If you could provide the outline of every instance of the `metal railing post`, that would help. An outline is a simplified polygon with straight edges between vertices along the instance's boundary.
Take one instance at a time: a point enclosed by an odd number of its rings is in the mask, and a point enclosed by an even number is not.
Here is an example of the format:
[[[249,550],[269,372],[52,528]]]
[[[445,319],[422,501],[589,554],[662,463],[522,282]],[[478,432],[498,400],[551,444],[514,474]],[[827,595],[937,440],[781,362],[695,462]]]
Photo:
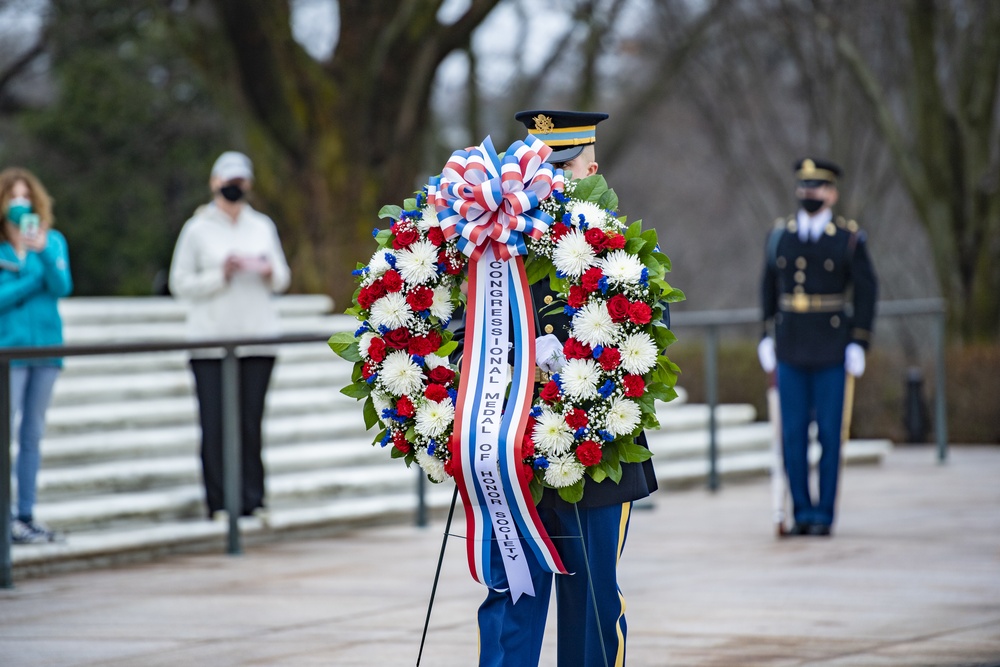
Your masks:
[[[240,416],[240,389],[239,366],[234,347],[227,345],[222,362],[221,374],[222,384],[223,467],[224,499],[228,517],[227,554],[238,555],[242,553],[238,521],[242,511],[241,439]]]
[[[0,358],[0,451],[0,501],[0,588],[13,588],[12,568],[11,503],[11,422],[10,363],[8,359]]]
[[[946,311],[942,311],[936,316],[937,332],[936,340],[935,381],[936,385],[935,394],[935,426],[937,446],[937,456],[939,463],[944,463],[948,457],[946,395],[945,360],[946,325],[947,317]]]
[[[428,524],[426,496],[426,490],[427,484],[426,475],[421,467],[417,466],[417,500],[416,527],[425,528]]]
[[[717,393],[717,366],[718,328],[715,324],[707,326],[706,334],[705,365],[706,396],[709,410],[709,463],[708,486],[710,491],[717,491],[719,487],[718,468],[717,425],[716,421]]]

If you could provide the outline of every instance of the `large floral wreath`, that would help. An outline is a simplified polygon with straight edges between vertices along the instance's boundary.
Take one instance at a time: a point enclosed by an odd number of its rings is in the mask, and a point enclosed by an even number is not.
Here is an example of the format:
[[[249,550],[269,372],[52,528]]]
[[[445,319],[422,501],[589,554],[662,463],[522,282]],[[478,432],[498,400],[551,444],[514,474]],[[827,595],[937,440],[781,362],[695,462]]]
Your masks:
[[[662,352],[676,339],[662,321],[666,304],[685,297],[664,280],[671,262],[659,249],[655,230],[643,230],[640,220],[629,225],[615,213],[619,200],[600,175],[566,183],[564,192],[556,190],[538,206],[555,220],[541,238],[529,240],[526,268],[530,283],[547,279],[560,298],[548,308],[561,308],[573,318],[570,336],[563,349],[567,362],[535,396],[522,449],[522,473],[537,501],[545,487],[557,489],[560,496],[571,503],[583,498],[585,474],[597,481],[622,478],[621,463],[645,461],[651,453],[633,441],[642,428],[658,428],[654,400],[672,401],[678,369]],[[378,216],[392,221],[389,229],[373,231],[378,247],[367,265],[359,264],[354,274],[361,283],[347,312],[362,321],[357,331],[334,334],[329,345],[340,356],[355,363],[351,383],[341,392],[364,402],[365,427],[381,427],[374,442],[391,447],[391,455],[409,465],[416,461],[433,482],[442,482],[455,474],[450,446],[457,398],[458,368],[448,359],[459,347],[447,325],[466,301],[461,289],[467,262],[454,240],[446,240],[426,189],[401,207],[384,206]]]

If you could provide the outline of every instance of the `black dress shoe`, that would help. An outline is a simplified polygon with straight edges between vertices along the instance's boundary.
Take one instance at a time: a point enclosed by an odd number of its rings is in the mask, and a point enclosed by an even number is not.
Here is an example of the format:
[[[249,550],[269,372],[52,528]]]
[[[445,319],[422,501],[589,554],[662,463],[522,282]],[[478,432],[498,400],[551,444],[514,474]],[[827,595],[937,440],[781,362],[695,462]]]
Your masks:
[[[797,522],[785,533],[789,536],[802,536],[811,534],[812,524],[798,523]]]
[[[813,524],[808,527],[808,534],[812,536],[831,536],[831,526],[827,524]]]

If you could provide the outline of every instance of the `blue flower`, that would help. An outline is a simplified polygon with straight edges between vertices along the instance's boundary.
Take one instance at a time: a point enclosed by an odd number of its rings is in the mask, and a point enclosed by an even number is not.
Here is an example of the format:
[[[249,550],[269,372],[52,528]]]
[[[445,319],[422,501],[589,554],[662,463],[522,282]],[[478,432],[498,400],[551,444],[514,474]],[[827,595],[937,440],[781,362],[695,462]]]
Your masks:
[[[374,383],[378,376],[378,374],[376,373],[367,378],[366,383],[370,385]]]
[[[378,228],[373,228],[372,233],[373,238],[376,238],[380,231]]]
[[[534,406],[531,410],[529,414],[533,417],[537,419],[542,413],[542,409],[538,406]],[[450,394],[452,390],[449,390]]]
[[[594,359],[599,359],[603,352],[605,348],[601,345],[596,345],[592,351],[592,355]]]
[[[598,435],[605,441],[610,442],[614,440],[614,436],[606,430],[602,429],[598,431]]]
[[[427,319],[430,317],[430,313],[429,309],[424,309],[426,310],[416,311],[417,315],[423,319]]]
[[[387,334],[390,330],[386,325],[382,324],[381,326],[380,324],[378,329],[379,333],[383,335]]]
[[[417,193],[416,202],[418,209],[424,207],[425,197],[425,191],[423,192]]]
[[[447,392],[454,406],[457,402],[457,390],[456,390],[452,388],[447,390]]]
[[[557,270],[556,273],[557,277],[561,279],[564,279],[568,277],[567,274]]]
[[[381,415],[384,421],[393,418],[396,413],[395,409],[389,408],[383,408]]]
[[[370,325],[366,320],[356,331],[354,334],[354,338],[358,338],[363,334],[370,330]]]
[[[574,433],[574,437],[577,439],[583,439],[586,434],[586,427],[579,427]]]
[[[615,392],[615,384],[609,379],[598,389],[598,393],[605,399],[609,398],[611,394]]]
[[[568,305],[567,305],[565,306],[564,307],[564,314],[565,314],[570,317],[574,316],[578,311],[579,310]]]
[[[396,258],[394,254],[387,252],[383,254],[386,261],[390,266],[390,267],[395,268],[396,264]]]
[[[433,456],[436,450],[436,446],[437,446],[434,440],[432,439],[429,443],[426,450],[428,455]]]
[[[563,223],[568,225],[572,225],[572,215],[568,212],[563,215],[562,220]]]
[[[556,373],[551,376],[551,380],[555,382],[556,382],[557,386],[562,390],[561,375],[558,373]]]
[[[598,286],[603,295],[607,294],[609,287],[608,279],[607,276],[603,276],[598,282]]]
[[[391,433],[387,428],[384,435],[380,441],[380,446],[385,447],[391,439]]]
[[[369,272],[370,270],[368,266],[362,268],[353,270],[352,273],[353,276],[360,276],[365,274]]]
[[[649,275],[648,268],[644,267],[641,272],[640,283],[643,287],[647,287],[649,283]]]
[[[558,190],[553,190],[552,197],[559,203],[564,203],[569,201],[562,191]]]
[[[549,466],[549,461],[544,456],[540,456],[536,458],[535,457],[534,466],[537,469],[547,469]]]
[[[424,358],[423,356],[415,355],[411,355],[411,358],[414,363],[419,367],[424,365]]]

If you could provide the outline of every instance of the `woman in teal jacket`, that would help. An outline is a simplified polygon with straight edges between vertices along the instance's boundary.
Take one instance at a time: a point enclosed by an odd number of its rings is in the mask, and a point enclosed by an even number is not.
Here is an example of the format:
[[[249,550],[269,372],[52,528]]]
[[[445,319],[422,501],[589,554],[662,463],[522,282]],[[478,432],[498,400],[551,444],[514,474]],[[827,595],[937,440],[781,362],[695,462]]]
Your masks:
[[[0,172],[0,213],[4,217],[0,226],[0,348],[59,345],[63,342],[62,323],[56,302],[71,292],[72,286],[65,237],[53,228],[51,199],[38,179],[25,169],[11,168]],[[17,510],[12,522],[12,539],[15,544],[52,541],[56,536],[33,516],[40,459],[40,441],[44,430],[45,415],[62,362],[59,358],[17,360],[11,361],[11,413],[13,422],[20,414],[20,428],[10,430],[17,434],[18,452],[16,465],[17,491]]]

